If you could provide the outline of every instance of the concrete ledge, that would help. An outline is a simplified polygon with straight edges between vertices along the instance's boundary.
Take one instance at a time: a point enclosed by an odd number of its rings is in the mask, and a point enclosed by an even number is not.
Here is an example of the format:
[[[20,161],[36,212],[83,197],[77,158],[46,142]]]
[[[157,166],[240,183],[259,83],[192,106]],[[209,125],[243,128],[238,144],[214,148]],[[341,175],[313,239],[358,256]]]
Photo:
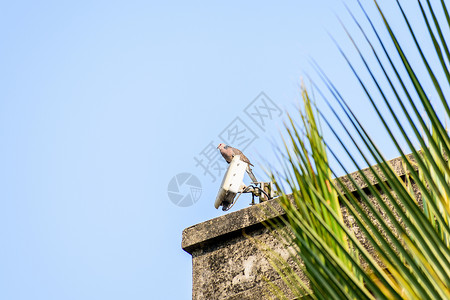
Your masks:
[[[261,225],[262,221],[267,220],[267,215],[265,216],[261,213],[261,209],[266,209],[268,212],[271,206],[276,209],[278,213],[273,212],[272,218],[285,214],[275,199],[242,209],[238,211],[229,213],[225,215],[194,225],[183,230],[182,239],[182,248],[188,253],[192,254],[192,251],[199,247],[205,246],[220,237],[222,239],[224,236],[232,234],[236,232],[241,232],[242,229],[251,227],[257,225]]]

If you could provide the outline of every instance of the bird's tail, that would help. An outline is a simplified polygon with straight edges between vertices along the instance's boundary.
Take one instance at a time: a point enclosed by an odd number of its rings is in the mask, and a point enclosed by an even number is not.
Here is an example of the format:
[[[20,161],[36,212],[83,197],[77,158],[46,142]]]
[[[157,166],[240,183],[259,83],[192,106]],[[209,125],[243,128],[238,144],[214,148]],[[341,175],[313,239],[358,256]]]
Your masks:
[[[249,165],[248,164],[246,171],[250,178],[251,178],[252,182],[257,182],[257,180],[252,171]]]

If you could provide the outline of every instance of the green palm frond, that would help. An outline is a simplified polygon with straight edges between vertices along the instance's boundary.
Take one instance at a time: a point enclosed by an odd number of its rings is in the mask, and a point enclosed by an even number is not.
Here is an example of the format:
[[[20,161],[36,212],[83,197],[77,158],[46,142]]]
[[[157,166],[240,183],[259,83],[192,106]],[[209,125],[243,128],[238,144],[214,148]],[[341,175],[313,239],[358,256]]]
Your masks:
[[[325,115],[312,102],[306,88],[302,88],[303,109],[300,113],[300,126],[288,115],[287,137],[284,143],[285,171],[271,175],[277,187],[282,192],[279,201],[286,214],[286,218],[269,224],[273,228],[288,228],[278,237],[288,245],[294,245],[292,255],[297,258],[309,280],[310,291],[294,276],[290,277],[289,285],[298,295],[309,293],[314,299],[450,299],[450,166],[448,158],[450,151],[450,139],[445,123],[450,117],[450,112],[446,92],[450,87],[450,54],[447,42],[450,31],[450,18],[445,2],[417,1],[418,15],[422,18],[432,49],[425,51],[411,23],[412,16],[408,16],[398,0],[396,4],[399,14],[407,29],[411,43],[408,50],[415,50],[416,56],[408,54],[383,12],[382,7],[374,0],[374,4],[383,25],[378,27],[358,0],[368,29],[348,10],[370,51],[366,53],[345,28],[364,68],[357,68],[355,63],[338,47],[367,97],[368,101],[401,158],[401,164],[394,166],[390,164],[344,97],[320,68],[316,66],[325,86],[324,90],[314,83],[314,88],[328,105],[336,121]],[[339,167],[348,173],[349,168],[342,161],[349,160],[358,171],[354,175],[338,178],[328,162],[329,153],[335,159]],[[322,135],[319,119],[327,126],[340,145],[340,150],[328,146]],[[282,276],[289,267],[278,259],[272,260]],[[356,236],[346,223],[350,218],[359,229],[361,236]],[[363,170],[360,161],[368,165],[375,161],[376,166]],[[360,239],[365,240],[373,251],[369,252]],[[401,144],[407,144],[407,152],[402,148]],[[340,125],[342,130],[335,130],[336,125]],[[418,72],[419,66],[427,72]],[[425,88],[425,81],[432,83]]]

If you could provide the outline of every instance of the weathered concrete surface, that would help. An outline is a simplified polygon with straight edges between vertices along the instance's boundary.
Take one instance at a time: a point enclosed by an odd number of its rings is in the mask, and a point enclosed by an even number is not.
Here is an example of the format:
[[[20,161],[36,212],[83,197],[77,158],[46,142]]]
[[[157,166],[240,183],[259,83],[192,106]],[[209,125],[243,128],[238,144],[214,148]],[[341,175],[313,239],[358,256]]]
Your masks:
[[[288,290],[277,273],[270,265],[264,254],[257,247],[251,238],[256,238],[272,248],[284,258],[289,258],[288,250],[276,240],[265,226],[261,223],[267,219],[283,216],[283,212],[276,199],[221,216],[187,228],[183,231],[182,240],[182,248],[192,255],[193,280],[192,299],[272,299],[268,289],[267,279],[284,291]],[[355,220],[348,213],[345,207],[341,207],[345,222],[355,235],[369,251],[373,255],[373,250],[356,224]],[[397,158],[389,162],[398,176],[403,176],[404,172],[401,159]],[[368,187],[358,173],[350,174],[362,188]],[[346,176],[340,178],[351,192],[357,190]],[[373,185],[378,185],[369,170],[364,170]],[[276,208],[269,216],[261,214],[270,207]],[[370,198],[375,206],[380,207],[374,196]],[[307,282],[306,278],[296,265],[298,273]]]

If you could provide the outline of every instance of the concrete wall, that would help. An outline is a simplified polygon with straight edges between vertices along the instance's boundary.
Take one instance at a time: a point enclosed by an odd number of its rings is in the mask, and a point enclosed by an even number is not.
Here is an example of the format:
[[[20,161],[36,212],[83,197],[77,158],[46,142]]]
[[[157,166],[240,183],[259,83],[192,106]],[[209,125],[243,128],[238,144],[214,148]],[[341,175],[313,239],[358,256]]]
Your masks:
[[[278,286],[283,290],[287,290],[277,273],[270,265],[264,255],[248,237],[244,236],[244,231],[248,236],[257,238],[273,248],[284,257],[288,258],[288,252],[283,246],[279,244],[262,224],[265,219],[261,213],[261,208],[271,206],[277,209],[270,218],[284,215],[275,199],[212,219],[185,229],[182,236],[182,248],[192,255],[193,284],[192,299],[271,299],[267,280]],[[341,208],[346,223],[372,255],[373,251],[350,215],[350,218],[345,208]],[[390,162],[399,177],[404,175],[401,159],[395,159]],[[358,174],[354,173],[350,175],[365,188],[363,181]],[[350,190],[355,191],[347,179],[343,179]],[[305,276],[298,271],[300,275],[307,282]],[[365,171],[371,179],[373,177]],[[376,185],[375,179],[371,182]],[[376,204],[374,196],[372,201]]]

